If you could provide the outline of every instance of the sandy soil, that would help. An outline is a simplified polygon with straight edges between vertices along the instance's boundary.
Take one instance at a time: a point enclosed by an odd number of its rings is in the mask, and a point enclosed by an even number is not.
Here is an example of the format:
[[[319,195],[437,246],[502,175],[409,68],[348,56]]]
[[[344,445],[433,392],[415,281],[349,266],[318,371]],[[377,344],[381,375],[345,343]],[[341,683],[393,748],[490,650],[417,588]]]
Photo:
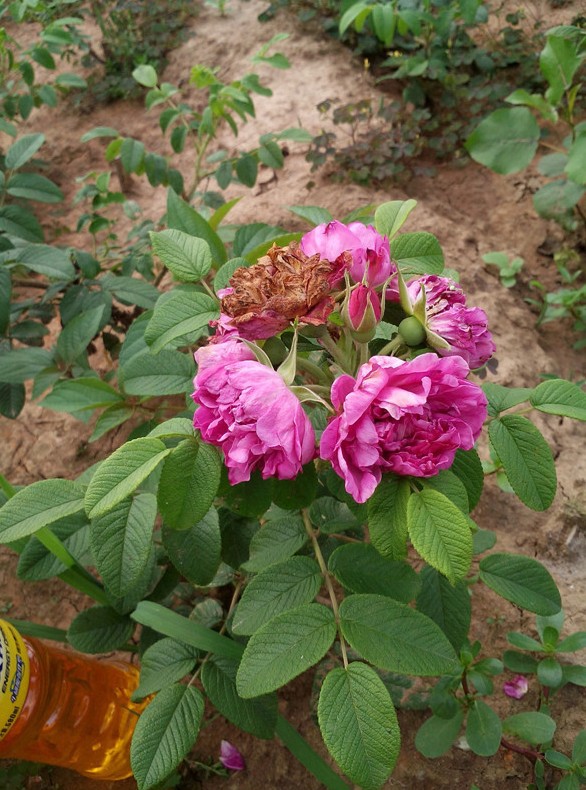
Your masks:
[[[265,221],[295,230],[305,226],[286,207],[300,204],[325,206],[338,218],[358,206],[414,197],[420,203],[405,229],[429,230],[441,240],[448,266],[459,270],[470,303],[482,306],[488,313],[498,349],[498,371],[489,379],[505,385],[534,386],[544,373],[575,379],[584,373],[584,357],[570,347],[574,339],[567,326],[556,324],[536,330],[534,314],[524,300],[531,279],[555,283],[554,262],[538,253],[539,246],[559,239],[559,230],[535,216],[531,202],[534,176],[500,177],[471,163],[442,164],[435,176],[416,177],[405,188],[374,189],[334,183],[321,171],[312,175],[305,159],[306,147],[290,143],[285,168],[276,175],[267,170],[252,193],[234,189],[234,194],[245,194],[229,217],[236,222]],[[186,99],[191,95],[186,81],[192,64],[220,66],[222,78],[236,78],[251,70],[250,57],[275,34],[287,30],[290,37],[278,46],[293,62],[288,72],[255,66],[275,95],[256,99],[257,119],[243,128],[236,142],[227,134],[223,143],[243,149],[256,144],[259,134],[298,124],[317,134],[323,123],[315,105],[333,96],[348,101],[379,95],[370,75],[342,46],[298,28],[293,18],[284,14],[261,26],[256,17],[267,5],[261,0],[231,0],[227,18],[205,7],[193,24],[195,34],[173,53],[164,80],[183,85]],[[586,629],[586,461],[583,452],[586,428],[559,418],[542,416],[538,422],[554,449],[559,477],[558,495],[549,513],[535,514],[503,493],[490,480],[474,517],[481,527],[497,531],[499,548],[537,557],[551,570],[562,592],[568,630]],[[29,403],[17,421],[0,420],[1,472],[14,484],[26,484],[45,477],[72,477],[111,451],[116,435],[88,445],[91,427],[41,408]],[[147,115],[139,101],[119,103],[81,113],[66,105],[61,113],[39,111],[28,121],[27,130],[46,129],[48,141],[43,150],[50,173],[72,200],[75,189],[73,178],[104,167],[102,142],[80,143],[82,133],[103,124],[144,141],[148,149],[168,155],[170,149],[159,133],[156,111]],[[413,737],[425,714],[405,710],[400,715],[404,741],[397,769],[386,786],[408,788],[469,788],[475,783],[484,790],[525,787],[529,780],[528,764],[520,757],[501,753],[486,761],[458,748],[437,761],[424,761],[413,748]],[[182,787],[279,788],[319,788],[280,744],[256,741],[219,718],[204,730],[193,753],[195,761],[215,761],[222,737],[233,741],[247,757],[248,770],[227,780],[191,772]],[[58,583],[22,585],[15,578],[15,559],[7,549],[0,549],[0,608],[14,617],[65,627],[87,602]],[[487,655],[499,655],[507,631],[522,626],[531,630],[532,620],[487,591],[475,592],[476,614],[472,634],[484,643]],[[282,711],[323,754],[310,700],[312,674],[300,678],[282,693]],[[559,749],[585,724],[586,691],[566,687],[552,705],[560,727]],[[517,286],[507,291],[484,265],[481,256],[492,249],[524,257],[526,264]],[[67,771],[42,771],[42,786],[75,790],[115,787],[122,790],[136,786],[132,780],[114,785],[79,779]],[[152,219],[164,214],[165,192],[134,178],[131,195]],[[56,209],[46,216],[56,235],[67,244],[80,208]],[[496,701],[502,712],[519,710],[519,705],[496,692]],[[187,177],[192,164],[188,152],[174,160]],[[568,19],[579,11],[580,0],[565,6]],[[503,620],[496,627],[486,621],[499,615]]]

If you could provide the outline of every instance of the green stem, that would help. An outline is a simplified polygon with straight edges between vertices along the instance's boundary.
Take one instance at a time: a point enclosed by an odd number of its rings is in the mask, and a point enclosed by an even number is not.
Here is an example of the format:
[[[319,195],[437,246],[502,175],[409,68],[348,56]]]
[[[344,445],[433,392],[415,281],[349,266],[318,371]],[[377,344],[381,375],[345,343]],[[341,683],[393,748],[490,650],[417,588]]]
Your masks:
[[[332,585],[331,578],[318,542],[316,532],[313,528],[307,510],[303,509],[301,512],[306,532],[310,538],[314,552],[324,579],[332,607],[332,610],[334,615],[340,643],[344,668],[348,668],[348,660],[345,640],[341,630],[339,610],[337,599]]]
[[[359,357],[359,366],[361,366],[367,362],[370,358],[369,347],[368,343],[356,343]]]
[[[346,355],[335,342],[329,334],[327,334],[317,339],[318,341],[330,354],[342,371],[351,375],[353,373],[351,365]]]
[[[403,338],[399,335],[388,342],[378,353],[378,355],[391,355],[399,348],[404,344]]]
[[[329,387],[331,383],[331,378],[316,364],[302,357],[297,357],[297,367],[298,369],[307,373],[311,376],[319,383]]]

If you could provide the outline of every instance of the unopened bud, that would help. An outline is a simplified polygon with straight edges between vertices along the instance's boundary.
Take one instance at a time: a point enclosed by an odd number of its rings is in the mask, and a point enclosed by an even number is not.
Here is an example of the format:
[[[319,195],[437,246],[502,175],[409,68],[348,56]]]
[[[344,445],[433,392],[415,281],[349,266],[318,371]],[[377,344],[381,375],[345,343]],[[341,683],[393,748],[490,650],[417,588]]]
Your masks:
[[[364,343],[369,341],[374,337],[377,326],[381,319],[382,315],[380,295],[373,289],[362,284],[353,289],[343,306],[342,315],[346,324],[349,328],[354,339]]]
[[[398,327],[399,333],[403,339],[406,345],[412,347],[420,345],[426,337],[426,332],[424,327],[420,321],[414,316],[409,316],[402,320]]]

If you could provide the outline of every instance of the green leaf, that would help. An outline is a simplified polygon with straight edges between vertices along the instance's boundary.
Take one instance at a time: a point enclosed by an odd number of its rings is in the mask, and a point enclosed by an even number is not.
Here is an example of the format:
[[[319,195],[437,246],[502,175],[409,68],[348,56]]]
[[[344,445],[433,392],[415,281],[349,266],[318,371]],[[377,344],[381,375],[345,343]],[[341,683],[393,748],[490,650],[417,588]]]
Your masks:
[[[537,668],[537,676],[541,685],[549,688],[556,689],[562,685],[563,681],[563,668],[554,656],[549,656],[539,661]]]
[[[455,716],[448,719],[434,715],[427,719],[417,732],[415,739],[415,745],[418,751],[425,757],[429,759],[433,759],[441,756],[447,753],[459,736],[464,716],[463,710],[458,709]]]
[[[133,699],[140,700],[162,689],[179,681],[192,671],[200,652],[191,646],[170,638],[162,638],[149,647],[141,657],[140,680],[139,686],[133,694]]]
[[[439,573],[431,567],[424,567],[420,573],[421,581],[421,588],[416,601],[417,609],[428,617],[440,627],[445,634],[456,651],[459,651],[468,636],[471,620],[471,602],[468,587],[462,581],[453,586]]]
[[[451,470],[463,483],[467,493],[469,509],[473,511],[480,499],[482,493],[484,482],[484,475],[481,462],[477,452],[473,449],[467,451],[457,450]]]
[[[0,335],[4,335],[10,322],[12,287],[11,279],[11,275],[8,269],[0,264]]]
[[[400,746],[400,733],[396,715],[390,695],[382,681],[372,668],[355,661],[346,668],[335,668],[328,673],[321,688],[318,706],[318,720],[323,739],[328,749],[344,773],[354,782],[366,790],[376,790],[381,787],[393,770],[398,757]]]
[[[81,137],[81,142],[88,142],[91,140],[104,137],[109,138],[107,137],[115,138],[119,137],[119,132],[115,129],[111,127],[103,126],[95,127]]]
[[[153,353],[157,353],[167,346],[184,346],[193,344],[206,332],[210,321],[218,318],[219,314],[218,303],[207,294],[203,294],[193,287],[183,285],[161,295],[155,307],[153,315],[146,329],[144,336]]]
[[[167,200],[167,220],[170,229],[176,229],[202,240],[208,244],[214,264],[213,268],[217,268],[227,260],[226,248],[218,235],[203,217],[177,195],[173,189],[169,189]]]
[[[193,745],[198,735],[204,710],[204,700],[200,691],[192,686],[176,684],[161,690],[140,716],[133,735],[130,753],[131,766],[139,790],[148,790],[157,786],[180,764]]]
[[[64,88],[75,88],[84,89],[88,87],[87,81],[80,75],[70,72],[58,74],[55,80],[55,85]]]
[[[391,244],[391,256],[404,276],[420,275],[425,274],[441,274],[444,268],[444,258],[441,246],[435,236],[428,232],[403,233],[396,237]]]
[[[502,725],[499,717],[494,710],[481,700],[475,699],[469,709],[466,730],[466,739],[471,750],[479,756],[488,757],[494,755],[498,751],[502,734]]]
[[[503,654],[503,662],[506,668],[512,672],[520,674],[532,674],[536,672],[537,666],[537,661],[533,657],[511,650],[506,650]]]
[[[72,622],[67,633],[68,642],[76,649],[82,652],[94,654],[112,651],[124,646],[131,637],[136,627],[128,616],[118,614],[113,608],[106,606],[94,606],[79,613]]]
[[[225,506],[235,513],[244,516],[258,516],[266,512],[272,502],[273,479],[269,478],[264,481],[259,472],[253,472],[249,481],[233,485],[228,482],[225,466],[222,472],[222,484],[218,495],[223,497]]]
[[[43,229],[33,213],[27,209],[16,205],[0,206],[0,231],[3,231],[7,236],[25,240],[31,243],[42,242],[44,237]]]
[[[586,631],[580,631],[574,633],[560,641],[556,647],[556,652],[574,652],[586,648]]]
[[[456,654],[443,632],[429,618],[405,605],[383,596],[362,594],[348,596],[340,605],[340,618],[343,634],[353,648],[368,661],[377,667],[404,674],[411,674],[420,676],[439,675],[453,672],[457,665]]]
[[[64,196],[61,190],[49,179],[41,175],[34,173],[17,173],[10,178],[6,186],[7,193],[14,197],[50,204],[59,202],[63,200]]]
[[[71,281],[75,278],[76,274],[75,270],[71,262],[69,254],[64,250],[42,244],[30,244],[25,246],[18,252],[17,261],[30,270],[46,276],[51,279]]]
[[[239,695],[245,698],[254,697],[276,690],[318,662],[332,645],[336,632],[336,625],[331,609],[316,603],[310,603],[276,616],[257,631],[250,639],[244,651],[237,675],[236,685]]]
[[[571,40],[560,36],[548,35],[545,46],[540,53],[540,70],[550,86],[545,95],[547,100],[553,105],[557,105],[561,100],[565,91],[571,87],[573,78],[582,61],[575,43]]]
[[[105,291],[112,294],[121,302],[128,305],[141,307],[145,309],[150,309],[154,307],[160,295],[160,293],[156,287],[150,283],[135,277],[127,276],[114,275],[108,272],[103,276],[99,278],[99,283]]]
[[[539,215],[545,218],[557,219],[566,217],[568,214],[573,212],[574,208],[586,192],[586,188],[574,182],[563,179],[557,179],[545,184],[533,195],[533,201],[535,209]]]
[[[196,282],[202,279],[210,270],[212,263],[212,256],[209,245],[201,238],[197,238],[177,229],[168,229],[160,232],[150,232],[150,238],[154,252],[177,279],[183,282]]]
[[[415,549],[427,563],[441,572],[453,584],[465,577],[469,570],[472,558],[472,535],[467,517],[443,494],[432,489],[424,489],[410,496],[407,511],[407,515],[409,535]]]
[[[573,383],[562,379],[545,380],[537,386],[530,397],[530,401],[533,406],[542,412],[564,416],[586,422],[586,394],[580,387]]]
[[[180,394],[185,394],[192,389],[192,383],[195,367],[191,356],[167,349],[159,352],[156,356],[144,353],[133,357],[122,366],[119,375],[119,382],[127,395],[142,396],[156,396]]]
[[[85,495],[85,507],[89,518],[95,518],[111,510],[120,502],[133,493],[170,452],[159,439],[143,437],[128,442],[117,449],[114,453],[104,460],[92,478]]]
[[[243,652],[243,646],[218,633],[151,601],[141,601],[131,615],[134,620],[162,634],[173,638],[204,651],[213,653],[228,658],[239,659]]]
[[[8,543],[27,536],[65,517],[83,510],[84,489],[72,481],[59,479],[49,479],[33,483],[19,491],[3,505],[0,511],[0,541]]]
[[[374,223],[376,228],[379,233],[388,237],[391,242],[417,204],[416,200],[410,200],[402,201],[398,200],[396,201],[390,201],[379,205],[375,212],[375,219]]]
[[[415,571],[406,562],[392,560],[381,556],[372,545],[356,543],[339,546],[331,555],[328,564],[328,569],[343,587],[356,593],[371,593],[388,596],[405,604],[414,599],[420,588],[420,581]]]
[[[569,150],[568,160],[565,171],[569,179],[581,185],[586,185],[586,133],[583,132],[576,137]]]
[[[488,411],[491,416],[496,416],[501,412],[527,401],[534,391],[530,388],[510,388],[491,382],[482,383],[482,388],[488,400]]]
[[[282,168],[284,163],[284,156],[278,144],[273,141],[268,141],[259,147],[258,152],[258,156],[261,163],[274,170]]]
[[[26,398],[26,391],[23,383],[14,384],[4,382],[0,382],[0,414],[9,419],[16,419],[24,407]]]
[[[555,108],[540,94],[531,94],[527,91],[523,89],[517,89],[504,99],[505,101],[514,105],[524,105],[537,110],[543,118],[555,124],[558,120],[558,114]]]
[[[258,161],[256,157],[250,154],[246,154],[239,157],[236,162],[236,173],[239,180],[243,185],[252,188],[256,182],[258,171]]]
[[[383,476],[381,481],[373,494],[367,502],[369,532],[372,543],[381,555],[399,559],[404,558],[407,552],[406,543],[408,532],[407,514],[408,504],[411,493],[409,482],[394,475],[387,474]]]
[[[458,476],[450,469],[446,469],[431,477],[427,478],[422,478],[421,482],[425,488],[429,488],[442,494],[448,499],[463,513],[467,515],[470,511],[467,491],[465,486]]]
[[[134,409],[122,402],[111,406],[105,409],[99,417],[95,424],[94,429],[89,439],[89,442],[94,442],[111,430],[117,427],[134,416]]]
[[[556,722],[549,716],[540,712],[534,711],[532,712],[523,712],[509,716],[502,723],[503,731],[508,734],[516,737],[532,745],[536,746],[549,743],[553,738],[556,728]]]
[[[218,569],[221,559],[221,536],[217,511],[212,507],[197,523],[187,530],[178,531],[164,526],[162,534],[164,545],[169,555],[170,560],[180,573],[193,584],[204,586],[212,581]]]
[[[309,509],[309,516],[312,523],[324,534],[343,532],[347,530],[360,528],[361,523],[352,512],[347,505],[332,497],[318,497],[311,505]]]
[[[220,483],[221,463],[217,450],[212,446],[197,440],[193,437],[188,437],[178,444],[164,462],[158,489],[158,505],[166,525],[177,530],[188,529],[201,520],[205,516],[212,504]]]
[[[237,269],[250,266],[245,258],[236,257],[229,260],[220,267],[214,279],[213,286],[216,293],[220,290],[229,286],[229,280]]]
[[[109,593],[117,597],[125,596],[139,581],[148,563],[151,547],[153,529],[157,513],[156,500],[153,494],[143,493],[134,498],[124,499],[112,509],[92,521],[91,528],[91,544],[96,567]]]
[[[283,517],[266,522],[253,537],[250,546],[250,558],[242,567],[248,571],[259,571],[277,562],[284,560],[296,553],[304,544],[308,540],[301,516],[284,513]]]
[[[492,420],[489,425],[489,439],[502,464],[509,483],[521,501],[533,510],[540,511],[546,510],[551,504],[555,496],[557,484],[555,466],[550,448],[537,428],[527,418],[517,415],[505,415],[500,418]]]
[[[56,351],[61,360],[68,365],[73,364],[80,355],[86,351],[88,345],[98,333],[105,307],[102,305],[75,316],[62,330],[57,337]]]
[[[52,390],[41,402],[42,406],[56,411],[69,413],[106,407],[123,403],[121,395],[108,384],[99,378],[82,378],[62,380],[57,382]]]
[[[288,210],[305,220],[313,227],[323,224],[331,222],[333,218],[330,212],[326,209],[316,206],[289,206]]]
[[[304,466],[301,472],[292,480],[283,480],[275,479],[273,483],[273,502],[281,508],[291,510],[298,510],[305,507],[309,507],[314,500],[317,491],[318,483],[316,471],[314,463],[310,462]]]
[[[33,378],[42,370],[50,366],[53,362],[53,356],[51,352],[43,348],[25,348],[13,349],[0,354],[0,381],[15,384],[20,384],[31,378]]]
[[[133,70],[132,75],[136,82],[137,82],[144,87],[151,88],[155,88],[158,82],[157,73],[154,67],[148,64],[142,64]]]
[[[357,31],[360,32],[364,23],[365,18],[372,12],[372,5],[362,0],[360,2],[354,3],[343,13],[339,21],[339,33],[341,37],[353,22]]]
[[[145,146],[141,141],[130,138],[124,138],[120,147],[120,160],[124,169],[129,173],[134,173],[138,172],[143,164],[145,152]]]
[[[574,742],[572,750],[572,760],[582,765],[586,764],[586,729],[582,729],[577,735]]]
[[[66,565],[57,558],[38,538],[32,536],[27,542],[19,558],[17,573],[18,578],[30,581],[40,581],[56,576],[66,570]],[[82,565],[89,548],[89,523],[82,512],[58,520],[51,525],[51,531],[77,561]]]
[[[264,695],[250,699],[244,699],[239,696],[236,687],[236,679],[238,663],[229,659],[216,657],[204,664],[201,677],[205,692],[216,709],[235,726],[260,738],[267,739],[273,739],[277,722],[277,698],[275,694]]]
[[[559,591],[553,579],[544,566],[534,559],[520,555],[501,554],[496,553],[483,558],[479,564],[480,579],[498,594],[520,607],[540,615],[548,616],[558,613],[561,607],[561,600]]]
[[[483,120],[465,142],[465,146],[472,158],[495,172],[505,175],[521,171],[530,164],[537,150],[540,136],[540,129],[531,111],[525,107],[515,107],[496,110]]]
[[[10,146],[6,152],[4,165],[7,170],[17,170],[29,161],[41,147],[45,141],[45,135],[38,133],[24,135],[18,139]]]
[[[236,634],[251,635],[277,615],[312,601],[322,585],[322,577],[319,567],[314,560],[308,557],[297,556],[280,563],[274,564],[257,575],[248,583],[234,614],[231,630]]]

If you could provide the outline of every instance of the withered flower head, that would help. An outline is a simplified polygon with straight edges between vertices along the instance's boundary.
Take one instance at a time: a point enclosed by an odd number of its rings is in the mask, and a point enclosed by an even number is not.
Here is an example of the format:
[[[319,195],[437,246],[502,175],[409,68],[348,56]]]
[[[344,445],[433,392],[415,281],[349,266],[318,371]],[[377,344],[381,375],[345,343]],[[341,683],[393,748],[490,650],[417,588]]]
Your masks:
[[[297,318],[301,324],[321,325],[325,323],[335,304],[331,294],[332,288],[352,261],[351,254],[345,253],[342,262],[331,263],[317,254],[310,256],[304,254],[297,242],[291,242],[287,247],[274,246],[254,266],[238,268],[230,279],[230,286],[221,293],[221,317],[218,323],[221,334],[228,334],[236,331],[239,336],[249,340],[268,338],[284,330]]]

